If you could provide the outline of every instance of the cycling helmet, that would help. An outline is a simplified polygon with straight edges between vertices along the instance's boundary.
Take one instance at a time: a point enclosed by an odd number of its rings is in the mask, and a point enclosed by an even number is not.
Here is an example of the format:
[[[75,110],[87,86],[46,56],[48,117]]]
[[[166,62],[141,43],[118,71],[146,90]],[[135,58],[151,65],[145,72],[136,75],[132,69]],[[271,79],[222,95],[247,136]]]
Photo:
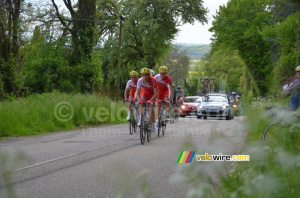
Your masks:
[[[300,72],[300,65],[298,65],[295,69],[296,72]]]
[[[130,74],[130,76],[138,76],[138,72],[134,71],[131,71]]]
[[[150,70],[150,75],[153,76],[155,75],[155,73],[151,68]]]
[[[179,86],[175,89],[181,89],[181,87]]]
[[[159,69],[159,73],[167,73],[168,72],[168,68],[165,66],[161,66]]]
[[[145,67],[146,68],[142,68],[141,71],[142,74],[150,74],[150,69],[149,69]]]

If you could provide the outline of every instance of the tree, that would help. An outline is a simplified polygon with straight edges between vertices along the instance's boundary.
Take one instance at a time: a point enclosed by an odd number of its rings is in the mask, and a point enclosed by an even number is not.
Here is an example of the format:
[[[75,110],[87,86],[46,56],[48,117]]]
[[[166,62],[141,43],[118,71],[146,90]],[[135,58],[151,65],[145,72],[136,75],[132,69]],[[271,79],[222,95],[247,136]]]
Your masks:
[[[206,15],[207,11],[203,6],[203,1],[185,0],[174,1],[170,0],[155,0],[141,1],[137,0],[127,1],[114,1],[102,0],[99,7],[100,11],[107,21],[102,24],[102,28],[103,32],[112,31],[108,33],[108,38],[105,42],[102,54],[106,54],[103,64],[103,71],[107,71],[107,77],[109,81],[114,84],[115,73],[117,46],[118,46],[119,26],[118,24],[120,15],[124,16],[125,18],[122,35],[122,72],[129,68],[138,70],[143,67],[153,68],[158,64],[162,64],[163,61],[171,46],[170,42],[174,37],[178,31],[178,25],[186,23],[193,23],[197,20],[203,23],[207,22]],[[124,79],[121,84],[124,84],[127,79],[128,72],[125,72],[126,77],[120,77]],[[112,20],[114,20],[115,25],[112,24]]]
[[[20,41],[19,29],[20,29],[19,21],[20,17],[22,0],[5,0],[0,3],[0,82],[1,80],[0,87],[0,92],[18,95],[20,87],[17,77],[17,67],[19,51]],[[3,94],[1,94],[0,99],[3,99]]]
[[[63,26],[64,26],[65,30],[71,34],[72,43],[72,47],[74,51],[74,56],[72,57],[74,60],[74,64],[80,63],[83,60],[90,60],[93,48],[95,44],[95,31],[96,25],[95,27],[96,11],[96,0],[78,0],[77,4],[73,5],[71,0],[63,0],[64,3],[69,12],[71,18],[64,16],[60,13],[57,5],[54,0],[51,0],[53,5],[55,8],[57,17]]]
[[[246,1],[240,0],[232,0],[228,2],[227,6],[221,6],[219,11],[214,18],[213,27],[209,30],[215,33],[214,34],[212,52],[222,49],[229,50],[238,50],[240,56],[244,61],[248,70],[253,77],[262,95],[266,94],[270,83],[272,67],[271,66],[271,62],[269,58],[270,54],[270,44],[266,42],[260,34],[262,27],[270,23],[270,17],[273,14],[267,11],[270,0],[250,0]]]
[[[163,64],[164,65],[168,67],[169,74],[172,78],[173,80],[173,84],[177,86],[184,82],[184,80],[187,77],[190,63],[190,59],[189,58],[186,54],[186,51],[181,50],[179,45],[173,45],[170,52],[167,54]],[[157,71],[160,65],[156,67]]]

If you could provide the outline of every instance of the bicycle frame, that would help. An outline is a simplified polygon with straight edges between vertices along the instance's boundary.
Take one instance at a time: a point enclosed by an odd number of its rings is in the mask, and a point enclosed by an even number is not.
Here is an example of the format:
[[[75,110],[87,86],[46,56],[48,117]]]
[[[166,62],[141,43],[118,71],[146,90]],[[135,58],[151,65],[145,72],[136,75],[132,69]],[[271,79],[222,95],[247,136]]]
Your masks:
[[[164,135],[165,134],[166,126],[166,119],[165,121],[166,113],[166,106],[165,104],[170,101],[160,100],[156,101],[159,102],[163,103],[162,104],[161,108],[160,113],[158,116],[158,137],[160,134],[160,130],[162,130],[162,134]]]
[[[141,143],[143,146],[146,137],[147,135],[147,140],[149,143],[151,138],[150,127],[151,127],[150,122],[150,114],[149,105],[147,103],[143,103],[142,117],[141,121],[140,130],[140,137]]]

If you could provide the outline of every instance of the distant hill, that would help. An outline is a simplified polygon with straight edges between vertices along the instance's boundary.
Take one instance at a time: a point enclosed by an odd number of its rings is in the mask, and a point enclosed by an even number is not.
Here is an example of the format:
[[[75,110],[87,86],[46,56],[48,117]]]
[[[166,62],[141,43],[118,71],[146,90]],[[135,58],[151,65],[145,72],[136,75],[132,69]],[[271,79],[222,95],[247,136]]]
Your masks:
[[[186,52],[188,56],[189,56],[191,60],[200,60],[202,56],[203,56],[210,51],[211,48],[210,45],[206,44],[179,44],[181,50],[187,51]]]

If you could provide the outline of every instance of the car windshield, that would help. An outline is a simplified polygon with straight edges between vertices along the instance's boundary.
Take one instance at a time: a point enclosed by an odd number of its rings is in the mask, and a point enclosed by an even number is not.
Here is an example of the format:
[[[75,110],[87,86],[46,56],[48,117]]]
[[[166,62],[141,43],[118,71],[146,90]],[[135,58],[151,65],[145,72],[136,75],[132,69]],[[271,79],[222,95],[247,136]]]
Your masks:
[[[201,102],[201,99],[197,98],[185,98],[184,102],[191,103],[197,103]]]
[[[209,96],[211,97],[205,97],[203,101],[206,102],[227,102],[227,99],[223,97],[215,97]]]

